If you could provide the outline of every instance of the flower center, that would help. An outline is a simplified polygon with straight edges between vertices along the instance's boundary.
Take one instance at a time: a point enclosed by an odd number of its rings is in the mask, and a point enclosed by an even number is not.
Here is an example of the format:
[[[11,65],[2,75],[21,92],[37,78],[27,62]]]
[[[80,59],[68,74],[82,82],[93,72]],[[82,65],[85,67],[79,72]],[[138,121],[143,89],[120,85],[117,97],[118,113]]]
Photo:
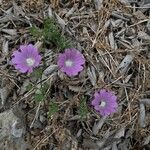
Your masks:
[[[66,67],[72,67],[73,63],[71,60],[67,60],[65,63]]]
[[[105,107],[106,103],[104,100],[102,100],[99,105],[101,107]]]
[[[35,62],[36,61],[32,58],[28,58],[27,57],[26,62],[28,66],[33,66]]]

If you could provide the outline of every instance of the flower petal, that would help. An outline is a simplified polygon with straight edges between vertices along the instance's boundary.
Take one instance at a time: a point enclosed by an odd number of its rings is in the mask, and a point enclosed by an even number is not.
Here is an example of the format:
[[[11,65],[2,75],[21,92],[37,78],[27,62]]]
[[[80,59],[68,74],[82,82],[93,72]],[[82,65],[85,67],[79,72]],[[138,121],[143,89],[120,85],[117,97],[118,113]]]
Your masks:
[[[12,61],[11,59],[11,64],[13,64],[15,68],[16,69],[23,73],[30,72],[32,72],[34,67],[36,67],[40,64],[41,58],[41,57],[38,52],[38,49],[36,48],[31,44],[27,45],[20,45],[20,46],[19,50],[14,51],[12,57],[13,55]],[[36,62],[31,66],[29,66],[27,62],[25,61],[29,58],[30,58],[34,60]],[[22,51],[19,51],[20,50]]]
[[[115,112],[116,112],[118,106],[117,102],[117,98],[113,93],[106,90],[107,89],[101,89],[103,90],[99,90],[99,91],[94,93],[94,97],[95,97],[92,101],[91,103],[94,107],[95,110],[99,112],[102,116],[107,116]],[[99,106],[101,101],[105,101],[106,103],[107,104],[103,107],[101,107]]]
[[[94,106],[99,105],[99,100],[97,99],[93,99],[95,100],[92,100],[91,104]]]
[[[83,70],[83,66],[82,66],[85,62],[84,56],[77,50],[73,48],[69,49],[65,49],[65,52],[61,54],[59,54],[58,58],[57,63],[61,71],[65,73],[69,76],[71,77],[72,76],[76,76],[79,72]],[[66,66],[66,63],[65,62],[69,60],[73,62],[73,65],[71,66]]]

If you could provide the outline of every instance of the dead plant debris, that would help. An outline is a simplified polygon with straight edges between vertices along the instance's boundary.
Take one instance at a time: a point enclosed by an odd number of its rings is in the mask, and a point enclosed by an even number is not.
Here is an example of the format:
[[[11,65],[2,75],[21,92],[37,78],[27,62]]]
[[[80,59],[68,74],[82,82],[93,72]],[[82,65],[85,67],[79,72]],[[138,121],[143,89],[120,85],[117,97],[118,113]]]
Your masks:
[[[150,4],[149,0],[70,0],[21,0],[0,0],[0,99],[0,145],[1,149],[22,149],[57,150],[61,149],[68,150],[84,150],[93,149],[122,150],[126,149],[145,150],[150,149],[150,15]],[[11,56],[13,51],[24,43],[30,43],[34,44],[38,47],[43,58],[40,67],[34,73],[34,75],[25,74],[21,74],[16,71],[11,64]],[[67,46],[62,44],[67,41],[71,46],[80,50],[86,58],[86,64],[83,71],[76,78],[70,78],[59,71],[56,62],[58,54],[58,50],[62,51]],[[117,96],[119,105],[117,113],[106,118],[100,116],[90,107],[90,100],[94,90],[104,88],[113,90]],[[49,23],[45,24],[45,18],[53,19],[56,23],[46,28]],[[57,38],[52,32],[57,29]],[[16,106],[19,110],[18,113],[12,113],[16,110]],[[47,40],[43,41],[44,38],[52,38]],[[31,35],[31,29],[35,31]]]

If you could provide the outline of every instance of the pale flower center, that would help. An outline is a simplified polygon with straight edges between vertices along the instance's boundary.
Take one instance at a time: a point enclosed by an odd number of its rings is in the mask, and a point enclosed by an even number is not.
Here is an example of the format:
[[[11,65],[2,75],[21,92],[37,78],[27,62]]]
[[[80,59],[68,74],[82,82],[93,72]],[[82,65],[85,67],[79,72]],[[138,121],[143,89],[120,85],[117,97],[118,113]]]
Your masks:
[[[105,101],[101,101],[99,105],[101,107],[105,107],[106,103]]]
[[[66,67],[72,67],[73,63],[71,60],[67,60],[65,63]]]
[[[28,66],[33,66],[35,62],[36,61],[32,58],[28,58],[27,57],[26,62]]]

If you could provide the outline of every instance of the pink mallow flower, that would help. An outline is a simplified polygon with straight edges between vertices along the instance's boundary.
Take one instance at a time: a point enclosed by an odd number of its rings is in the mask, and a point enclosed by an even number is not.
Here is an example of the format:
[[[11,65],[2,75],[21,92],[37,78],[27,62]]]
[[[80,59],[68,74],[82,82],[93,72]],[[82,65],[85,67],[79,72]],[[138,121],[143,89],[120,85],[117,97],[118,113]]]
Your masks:
[[[105,90],[105,89],[101,89],[103,90],[99,90],[98,92],[95,92],[94,97],[91,103],[95,110],[101,114],[102,116],[106,116],[110,115],[115,112],[116,112],[118,106],[117,102],[117,98],[112,92],[108,91]]]
[[[66,49],[64,53],[59,54],[57,63],[59,68],[60,68],[61,71],[67,74],[67,75],[71,77],[71,76],[75,76],[76,75],[81,71],[83,70],[83,66],[85,63],[85,59],[82,53],[81,53],[77,50],[74,48],[69,48],[71,49]]]
[[[14,51],[12,55],[12,59],[11,62],[13,66],[14,64],[15,69],[19,70],[21,73],[32,72],[35,67],[39,66],[41,60],[41,56],[39,54],[38,49],[31,44],[27,45],[20,45],[20,48],[18,50]]]

